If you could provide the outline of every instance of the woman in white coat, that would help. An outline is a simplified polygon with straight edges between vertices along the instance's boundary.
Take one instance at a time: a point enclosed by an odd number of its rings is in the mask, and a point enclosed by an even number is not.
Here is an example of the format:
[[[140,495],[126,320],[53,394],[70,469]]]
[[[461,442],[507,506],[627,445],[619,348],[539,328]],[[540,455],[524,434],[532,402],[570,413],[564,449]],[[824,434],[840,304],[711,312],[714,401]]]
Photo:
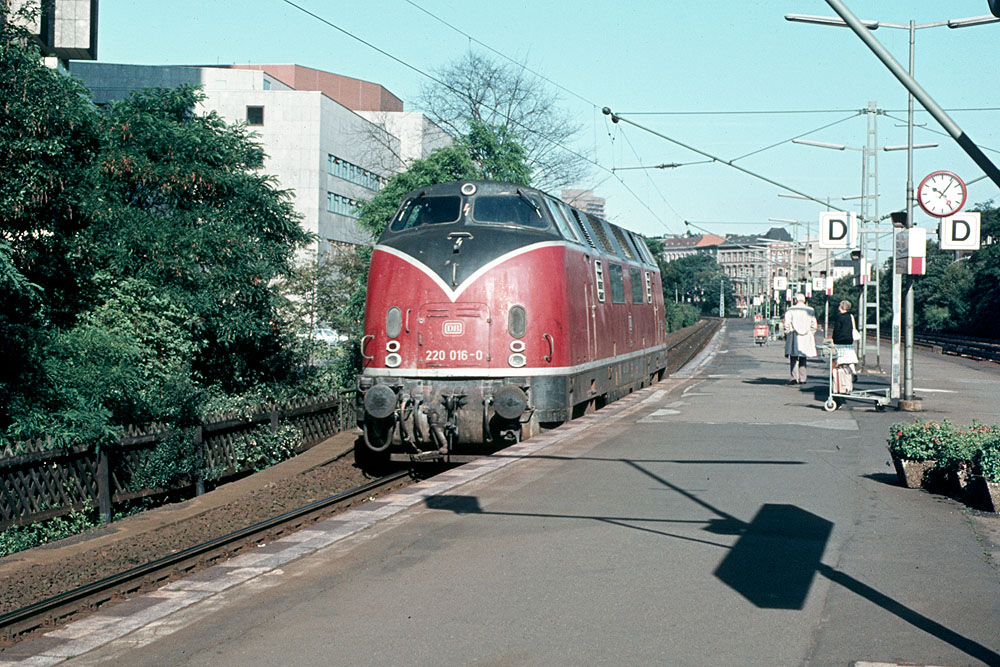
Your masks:
[[[806,358],[818,356],[814,336],[819,328],[814,309],[805,304],[805,295],[800,293],[795,296],[795,304],[786,311],[784,318],[784,326],[786,339],[785,354],[790,360],[790,370],[791,378],[788,384],[803,384],[807,381]]]

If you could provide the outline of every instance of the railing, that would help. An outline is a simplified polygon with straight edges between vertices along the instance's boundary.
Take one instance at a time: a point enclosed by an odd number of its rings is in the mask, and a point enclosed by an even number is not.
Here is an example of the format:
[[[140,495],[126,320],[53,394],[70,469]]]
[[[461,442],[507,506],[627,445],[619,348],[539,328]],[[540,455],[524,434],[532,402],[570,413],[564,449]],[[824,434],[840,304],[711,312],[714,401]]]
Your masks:
[[[267,424],[273,433],[283,426],[291,426],[299,432],[298,452],[354,425],[354,391],[344,391],[335,395],[297,401],[280,405],[259,406],[247,415],[213,415],[183,435],[203,462],[194,476],[167,488],[139,488],[135,481],[171,432],[159,425],[144,429],[130,427],[117,444],[110,447],[95,447],[83,444],[53,449],[45,440],[17,444],[0,452],[0,528],[55,518],[89,505],[97,507],[103,520],[110,520],[113,504],[192,487],[201,493],[206,474],[219,478],[240,474],[250,469],[237,453],[235,444],[241,437]]]

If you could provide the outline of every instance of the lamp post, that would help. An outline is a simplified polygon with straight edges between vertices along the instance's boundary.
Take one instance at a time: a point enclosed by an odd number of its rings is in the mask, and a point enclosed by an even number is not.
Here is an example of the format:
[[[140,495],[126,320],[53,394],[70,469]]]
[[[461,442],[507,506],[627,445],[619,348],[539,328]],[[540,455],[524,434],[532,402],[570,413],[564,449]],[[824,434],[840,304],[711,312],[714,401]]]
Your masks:
[[[845,27],[850,26],[908,90],[906,214],[906,227],[913,227],[913,108],[914,94],[919,95],[922,104],[984,171],[1000,186],[1000,173],[983,153],[913,79],[915,30],[944,26],[955,29],[998,22],[1000,13],[994,0],[989,1],[993,14],[926,23],[917,25],[912,19],[907,25],[872,21],[860,21],[838,0],[826,0],[841,17],[826,17],[792,14],[786,15],[786,20],[791,21]],[[905,331],[904,360],[902,371],[902,391],[900,407],[904,409],[916,409],[913,391],[913,277],[906,276],[905,314],[902,325]],[[877,41],[866,33],[865,29],[874,30],[880,27],[909,30],[909,76],[903,74],[899,65]],[[898,281],[894,279],[893,292],[892,373],[892,395],[899,397],[899,378],[896,371],[899,367],[901,291]]]

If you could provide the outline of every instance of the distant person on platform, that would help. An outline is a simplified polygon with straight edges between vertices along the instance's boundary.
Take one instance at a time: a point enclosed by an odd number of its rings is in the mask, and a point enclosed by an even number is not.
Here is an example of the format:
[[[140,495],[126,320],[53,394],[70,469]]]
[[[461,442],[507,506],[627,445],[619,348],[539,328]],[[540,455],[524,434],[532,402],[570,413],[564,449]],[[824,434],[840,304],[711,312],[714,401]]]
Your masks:
[[[836,348],[835,392],[840,393],[847,393],[853,390],[853,377],[858,359],[854,346],[855,341],[860,338],[854,317],[850,312],[852,305],[849,300],[842,300],[839,305],[837,314],[833,317],[832,341]]]
[[[786,311],[784,318],[785,340],[785,356],[789,358],[791,378],[789,384],[803,384],[807,381],[806,358],[818,356],[814,337],[819,328],[814,309],[806,305],[806,299],[804,294],[798,293],[795,297],[795,304]]]

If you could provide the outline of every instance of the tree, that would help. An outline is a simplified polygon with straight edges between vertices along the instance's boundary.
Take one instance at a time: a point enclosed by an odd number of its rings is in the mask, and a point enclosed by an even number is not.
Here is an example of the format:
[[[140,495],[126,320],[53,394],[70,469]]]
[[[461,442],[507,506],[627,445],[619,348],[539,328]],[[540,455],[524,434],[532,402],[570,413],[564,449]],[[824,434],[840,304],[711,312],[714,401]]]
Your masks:
[[[580,126],[565,112],[559,108],[559,98],[546,89],[542,80],[528,72],[524,66],[500,63],[480,54],[469,52],[465,56],[446,65],[436,72],[439,83],[429,83],[422,88],[418,102],[432,120],[456,136],[469,136],[477,132],[477,124],[497,129],[497,135],[503,142],[514,141],[522,146],[536,186],[543,189],[554,190],[584,179],[589,167],[585,158],[568,150],[567,146],[579,132]]]
[[[52,328],[73,324],[81,291],[86,288],[90,261],[81,246],[81,235],[90,223],[95,204],[93,166],[100,140],[94,110],[87,100],[87,91],[75,81],[41,64],[41,54],[17,22],[0,22],[0,148],[0,347],[5,353],[0,368],[0,429],[8,425],[10,404],[20,396],[32,393],[41,383],[44,342]]]
[[[979,250],[972,254],[968,261],[968,267],[972,275],[971,286],[966,299],[970,304],[969,317],[963,332],[971,335],[995,339],[1000,338],[1000,332],[997,327],[997,320],[1000,313],[1000,209],[993,207],[993,201],[979,204],[973,209],[981,212],[981,237],[983,244]]]
[[[273,282],[291,271],[295,251],[310,237],[301,227],[286,193],[277,189],[273,178],[259,173],[265,155],[243,125],[229,126],[216,113],[197,114],[194,110],[202,95],[189,85],[169,90],[142,91],[109,106],[102,120],[103,144],[98,173],[106,204],[88,234],[91,253],[112,278],[139,277],[192,314],[192,340],[197,343],[192,366],[204,385],[218,384],[224,391],[240,391],[260,382],[277,382],[291,370],[292,358],[277,312],[281,297]]]
[[[724,291],[726,303],[732,305],[733,301],[731,282],[713,257],[703,254],[684,256],[666,264],[665,269],[661,275],[665,294],[668,301],[675,293],[685,302],[695,304],[703,314],[718,314],[720,287]]]

